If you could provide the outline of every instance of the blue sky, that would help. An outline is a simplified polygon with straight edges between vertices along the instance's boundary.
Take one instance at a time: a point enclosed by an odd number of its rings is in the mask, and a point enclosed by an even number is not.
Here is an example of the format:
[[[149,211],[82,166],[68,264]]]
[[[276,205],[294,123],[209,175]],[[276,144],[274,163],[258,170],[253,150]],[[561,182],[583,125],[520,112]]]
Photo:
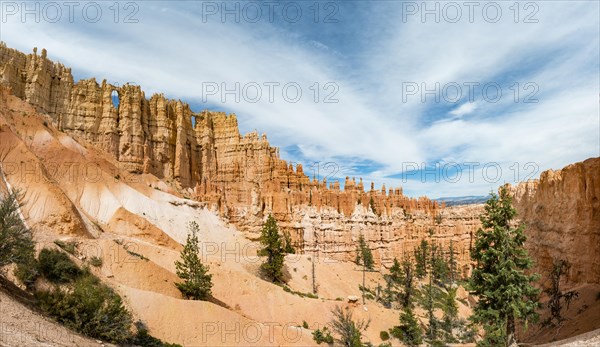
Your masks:
[[[63,15],[57,18],[57,10],[39,2],[39,23],[33,14],[24,15],[20,2],[1,2],[0,40],[27,53],[35,46],[48,48],[49,57],[72,67],[76,78],[96,77],[121,84],[131,81],[141,85],[147,97],[156,92],[189,102],[194,110],[211,109],[237,113],[242,133],[255,130],[267,134],[272,145],[280,147],[282,158],[303,164],[306,173],[343,181],[345,176],[362,177],[366,187],[373,180],[378,190],[384,182],[387,188],[401,186],[408,195],[448,196],[483,195],[503,183],[538,177],[540,172],[600,155],[600,125],[598,97],[600,93],[600,10],[598,1],[538,1],[518,3],[518,10],[513,1],[476,2],[471,17],[463,2],[427,2],[423,9],[423,2],[381,1],[304,1],[268,3],[247,1],[148,1],[120,2],[118,14],[112,2],[80,3],[70,19],[65,3],[56,1]],[[224,95],[222,87],[233,89],[239,83],[239,103],[233,94]],[[274,87],[273,100],[268,99],[269,86]],[[26,4],[35,12],[35,1]],[[96,17],[96,3],[103,13]],[[295,101],[297,88],[303,94]],[[435,14],[421,15],[432,9]]]

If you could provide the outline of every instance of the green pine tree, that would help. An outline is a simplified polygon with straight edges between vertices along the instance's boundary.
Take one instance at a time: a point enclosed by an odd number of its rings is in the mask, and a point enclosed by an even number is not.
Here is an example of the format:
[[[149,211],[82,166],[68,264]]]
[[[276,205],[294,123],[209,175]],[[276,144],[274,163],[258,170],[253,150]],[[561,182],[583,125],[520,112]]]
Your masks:
[[[458,279],[457,268],[457,263],[456,258],[454,253],[455,251],[454,246],[452,238],[450,241],[449,252],[448,267],[449,275],[448,273],[450,283],[451,285]]]
[[[400,339],[408,346],[417,346],[421,344],[423,339],[421,328],[417,319],[411,307],[406,307],[400,315]]]
[[[22,264],[27,264],[34,259],[34,244],[31,231],[25,225],[21,219],[19,213],[19,209],[21,206],[18,201],[21,196],[20,192],[16,191],[0,196],[0,267],[13,263]]]
[[[480,298],[474,308],[474,312],[471,318],[474,323],[482,324],[485,331],[484,339],[477,344],[481,346],[510,346],[516,342],[515,329],[518,320],[523,320],[526,328],[528,321],[538,319],[535,311],[539,306],[538,297],[540,291],[531,285],[540,277],[536,274],[527,274],[526,271],[532,267],[532,261],[523,245],[526,240],[523,224],[516,226],[513,220],[516,214],[510,194],[505,186],[500,188],[499,195],[492,193],[490,199],[486,202],[485,211],[480,218],[483,226],[476,232],[476,240],[471,256],[475,264],[472,274],[469,280],[469,290]]]
[[[368,328],[370,321],[359,320],[356,323],[353,319],[352,313],[349,308],[345,310],[337,306],[332,310],[333,318],[330,323],[331,329],[339,335],[338,340],[343,347],[361,347],[365,346],[361,343],[362,332]]]
[[[427,240],[423,239],[418,247],[414,250],[415,262],[415,275],[420,279],[424,278],[427,273],[427,261],[429,253],[429,245]]]
[[[412,263],[409,259],[405,257],[402,263],[402,292],[399,299],[401,306],[405,309],[412,308],[413,304],[413,298],[416,293],[416,290],[414,282],[414,269]]]
[[[430,265],[431,269],[430,273],[434,280],[437,285],[442,285],[448,282],[448,272],[449,274],[448,264],[444,256],[441,248],[436,244],[432,242],[430,252],[431,252]]]
[[[177,276],[184,281],[179,283],[175,283],[176,287],[180,290],[184,297],[194,300],[204,300],[211,294],[212,282],[212,276],[209,272],[209,267],[201,263],[199,255],[199,242],[198,240],[199,226],[194,220],[188,224],[190,232],[187,237],[186,243],[180,255],[181,260],[175,262]]]
[[[394,295],[396,291],[394,289],[394,285],[392,279],[388,276],[386,277],[385,278],[386,282],[386,286],[383,290],[383,294],[382,301],[384,307],[386,308],[390,308],[392,307],[392,303],[394,299]]]
[[[259,255],[267,257],[266,261],[261,265],[261,270],[265,276],[273,282],[284,282],[283,275],[284,260],[285,250],[280,237],[276,221],[272,215],[269,215],[263,227],[261,234],[260,241],[263,246],[259,253]]]
[[[403,278],[402,266],[401,265],[397,258],[394,258],[393,264],[391,268],[390,269],[390,275],[389,273],[390,278],[395,284],[399,284],[402,282]]]
[[[374,214],[377,214],[373,197],[372,196],[370,197],[369,206]]]
[[[374,263],[373,256],[371,250],[366,243],[366,242],[362,233],[359,237],[357,249],[356,262],[359,265],[363,265],[368,270],[374,270]]]
[[[438,339],[439,333],[439,329],[441,324],[435,315],[436,304],[437,298],[437,293],[438,289],[434,285],[433,281],[433,277],[431,274],[429,277],[429,284],[427,285],[425,306],[427,313],[428,322],[427,337],[428,342],[432,345],[439,345],[440,341]],[[432,248],[432,255],[436,251]]]
[[[283,236],[284,234],[284,252],[287,254],[295,254],[295,250],[293,246],[292,245],[291,237],[289,231],[284,231]]]
[[[445,335],[445,341],[448,343],[456,343],[457,339],[454,337],[453,330],[456,324],[458,317],[458,306],[456,302],[456,298],[457,288],[449,288],[444,298],[442,307],[443,311],[442,325]]]
[[[399,292],[395,289],[402,285],[404,278],[403,270],[402,266],[398,260],[394,258],[393,264],[390,269],[390,273],[383,276],[386,282],[386,287],[383,289],[382,302],[385,308],[391,308],[393,302],[395,297],[398,297]]]

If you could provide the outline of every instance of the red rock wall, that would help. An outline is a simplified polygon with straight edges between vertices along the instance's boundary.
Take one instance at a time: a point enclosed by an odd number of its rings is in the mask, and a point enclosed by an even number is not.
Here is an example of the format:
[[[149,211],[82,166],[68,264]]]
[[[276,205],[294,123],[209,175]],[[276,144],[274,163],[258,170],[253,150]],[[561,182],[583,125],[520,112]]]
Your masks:
[[[547,274],[551,268],[554,259],[567,259],[572,265],[567,279],[574,283],[600,283],[600,158],[592,158],[585,161],[569,165],[558,171],[549,170],[542,173],[539,180],[524,182],[513,188],[518,216],[526,225],[526,232],[528,236],[527,246],[530,253],[537,263],[536,272]]]
[[[301,249],[315,250],[315,242],[324,245],[323,252],[329,256],[347,259],[354,253],[356,240],[361,232],[372,243],[378,262],[386,263],[410,249],[434,229],[436,238],[447,241],[451,238],[457,242],[457,250],[465,261],[464,249],[468,249],[470,235],[478,227],[477,210],[470,211],[465,218],[424,197],[416,199],[404,196],[401,188],[375,190],[371,183],[371,190],[365,191],[362,179],[346,178],[343,191],[338,182],[317,181],[304,174],[301,164],[294,166],[281,159],[277,148],[271,147],[265,136],[253,132],[242,136],[239,131],[236,115],[205,111],[196,114],[184,102],[166,99],[163,94],[156,94],[147,99],[141,88],[135,85],[114,86],[103,81],[98,84],[94,78],[74,83],[69,69],[47,59],[45,49],[40,57],[36,52],[27,55],[0,44],[0,83],[11,87],[14,94],[36,107],[40,112],[49,114],[59,129],[108,153],[128,172],[153,174],[174,186],[184,195],[206,202],[252,238],[256,238],[267,215],[272,212],[284,230],[292,231],[295,244]],[[451,216],[449,222],[438,225],[434,220],[439,214]],[[114,90],[119,94],[119,106],[115,107],[110,97]],[[369,209],[371,198],[376,211]]]

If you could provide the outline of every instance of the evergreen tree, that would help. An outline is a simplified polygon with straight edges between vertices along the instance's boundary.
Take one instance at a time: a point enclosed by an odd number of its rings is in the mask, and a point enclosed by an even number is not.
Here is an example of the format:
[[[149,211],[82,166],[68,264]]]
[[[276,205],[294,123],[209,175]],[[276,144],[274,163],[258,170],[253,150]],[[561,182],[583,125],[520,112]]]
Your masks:
[[[21,196],[21,192],[15,191],[0,197],[0,267],[13,263],[24,264],[31,262],[34,258],[34,244],[31,231],[25,226],[19,214],[19,209],[21,206],[18,201]]]
[[[438,340],[439,330],[441,324],[435,315],[436,301],[436,288],[433,283],[433,276],[429,275],[429,283],[427,287],[425,307],[427,311],[428,324],[427,335],[428,342],[432,345],[437,345],[441,342]]]
[[[284,248],[284,252],[287,254],[295,254],[295,250],[293,246],[292,245],[291,237],[289,231],[284,231],[283,236],[284,234],[284,244],[285,244]]]
[[[526,240],[523,225],[515,226],[513,220],[516,214],[510,194],[504,185],[500,190],[499,195],[492,193],[490,198],[486,203],[484,212],[480,217],[483,226],[477,231],[475,244],[471,256],[475,264],[469,283],[469,288],[479,299],[471,318],[473,322],[482,324],[485,331],[484,339],[477,344],[481,346],[510,346],[516,342],[515,333],[515,327],[518,319],[523,320],[526,328],[529,320],[537,319],[536,309],[539,305],[538,301],[539,291],[530,284],[538,279],[538,274],[529,275],[524,272],[532,267],[532,261],[523,245]]]
[[[175,262],[177,276],[184,281],[179,283],[175,283],[176,287],[180,290],[184,297],[195,300],[204,300],[211,294],[212,282],[212,276],[209,272],[209,267],[201,263],[199,255],[199,243],[198,239],[199,227],[195,221],[191,221],[189,225],[190,232],[187,237],[186,243],[180,255],[181,260]]]
[[[362,265],[368,270],[374,270],[374,263],[373,256],[371,250],[366,243],[366,242],[362,233],[359,237],[356,258],[356,262],[358,265]]]
[[[563,301],[569,307],[571,301],[579,296],[578,292],[573,290],[564,292],[560,288],[560,280],[563,275],[567,274],[570,265],[568,261],[562,259],[553,262],[553,268],[551,274],[551,286],[543,291],[550,297],[547,307],[550,309],[551,316],[543,322],[546,325],[550,325],[559,326],[564,320],[561,313],[563,306]]]
[[[383,276],[386,282],[386,286],[383,290],[382,300],[381,301],[386,308],[391,308],[394,297],[398,297],[399,292],[395,289],[402,285],[404,278],[403,270],[402,266],[398,260],[394,257],[393,265],[390,269],[390,273]]]
[[[377,213],[375,206],[373,197],[372,196],[370,197],[369,206],[374,214],[378,214]]]
[[[418,321],[411,307],[406,307],[400,315],[400,339],[408,346],[419,346],[422,342],[422,332]]]
[[[451,238],[450,242],[449,251],[448,267],[449,267],[448,271],[449,271],[449,279],[451,286],[458,279],[457,270],[457,263],[456,258],[454,252],[455,251],[453,241]]]
[[[269,215],[266,222],[263,227],[261,234],[260,241],[264,247],[260,250],[259,255],[268,257],[261,267],[262,272],[273,282],[284,282],[283,277],[284,256],[285,252],[281,239],[278,232],[278,227],[275,219],[270,215]]]
[[[355,322],[349,309],[345,310],[337,305],[332,312],[334,317],[330,324],[333,331],[339,335],[339,341],[343,347],[363,347],[361,340],[362,332],[368,328],[370,321],[363,321],[363,320]]]
[[[413,297],[416,291],[414,284],[414,272],[412,263],[409,259],[405,257],[402,263],[402,269],[403,273],[402,276],[402,283],[403,291],[400,297],[400,301],[401,305],[404,309],[412,308]]]
[[[448,274],[449,270],[448,268],[448,264],[445,259],[441,248],[432,242],[430,251],[431,255],[430,262],[430,266],[431,270],[430,273],[434,280],[436,284],[440,285],[445,284],[448,280]]]
[[[445,341],[449,343],[454,343],[458,341],[454,338],[453,329],[456,324],[458,317],[458,307],[456,301],[456,288],[450,288],[444,298],[443,306],[443,310],[442,327],[445,333]]]
[[[427,261],[429,254],[429,245],[427,240],[423,239],[418,247],[414,251],[415,263],[415,275],[420,279],[424,278],[427,272]]]
[[[382,300],[381,300],[384,307],[386,308],[390,308],[392,307],[392,303],[394,299],[394,295],[396,291],[394,289],[394,285],[392,279],[388,276],[386,277],[385,278],[386,282],[386,286],[383,290]]]

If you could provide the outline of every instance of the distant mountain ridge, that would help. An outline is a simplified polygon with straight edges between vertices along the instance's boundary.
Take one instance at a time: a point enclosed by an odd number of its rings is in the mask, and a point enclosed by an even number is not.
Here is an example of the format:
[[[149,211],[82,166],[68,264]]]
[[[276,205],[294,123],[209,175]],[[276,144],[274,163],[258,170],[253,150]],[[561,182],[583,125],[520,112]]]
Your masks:
[[[458,197],[445,197],[434,199],[433,200],[440,203],[445,202],[446,206],[466,205],[471,204],[477,204],[484,203],[490,196],[460,196]]]

